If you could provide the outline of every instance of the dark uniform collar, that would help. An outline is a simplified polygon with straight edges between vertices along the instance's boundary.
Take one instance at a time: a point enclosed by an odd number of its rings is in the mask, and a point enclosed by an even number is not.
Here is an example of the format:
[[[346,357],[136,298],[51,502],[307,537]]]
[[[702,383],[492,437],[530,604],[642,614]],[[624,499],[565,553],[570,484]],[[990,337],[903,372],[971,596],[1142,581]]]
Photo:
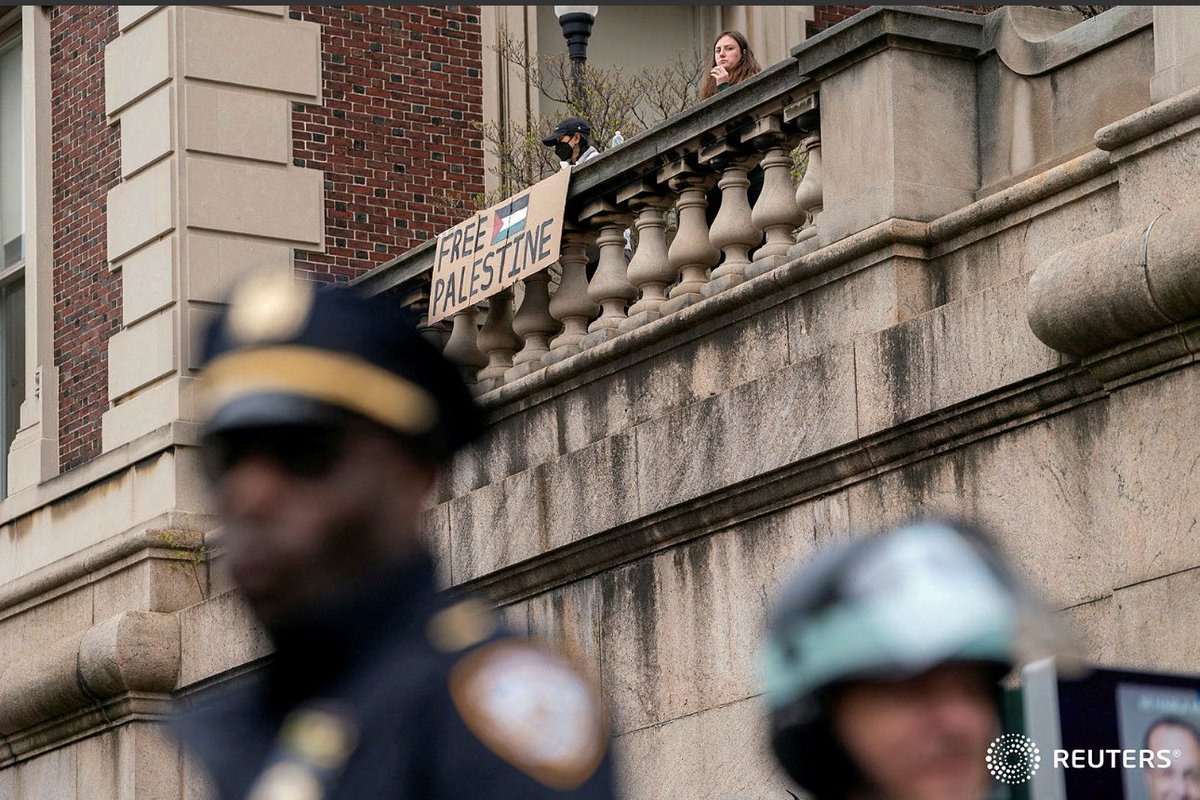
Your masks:
[[[313,696],[329,690],[336,680],[381,648],[406,636],[428,617],[437,595],[434,561],[427,554],[403,565],[383,568],[366,576],[349,590],[293,615],[287,622],[274,626],[270,632],[276,651],[264,674],[267,703],[278,710],[286,709]]]

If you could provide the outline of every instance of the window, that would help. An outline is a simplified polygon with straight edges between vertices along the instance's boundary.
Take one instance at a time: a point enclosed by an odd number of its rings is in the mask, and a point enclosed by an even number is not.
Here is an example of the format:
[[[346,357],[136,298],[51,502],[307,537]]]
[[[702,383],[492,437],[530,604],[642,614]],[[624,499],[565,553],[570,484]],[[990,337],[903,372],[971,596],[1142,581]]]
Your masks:
[[[19,424],[19,410],[25,394],[25,301],[24,297],[25,215],[25,176],[22,62],[21,11],[20,6],[0,16],[0,443],[6,456]],[[7,457],[0,457],[0,497],[7,491]]]
[[[23,190],[21,56],[20,17],[10,21],[6,14],[0,23],[5,29],[0,29],[0,248],[0,268],[8,268],[23,259]],[[2,24],[6,21],[11,22],[6,27]]]

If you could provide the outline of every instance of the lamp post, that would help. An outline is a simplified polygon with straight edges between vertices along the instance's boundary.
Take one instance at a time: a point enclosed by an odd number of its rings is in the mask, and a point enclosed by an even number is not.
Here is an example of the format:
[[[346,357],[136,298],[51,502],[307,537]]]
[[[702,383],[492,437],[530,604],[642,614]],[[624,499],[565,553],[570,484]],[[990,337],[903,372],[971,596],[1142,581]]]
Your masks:
[[[598,6],[553,6],[568,45],[568,53],[572,63],[572,77],[573,89],[577,99],[581,93],[582,83],[582,67],[586,60],[587,43],[599,8]]]

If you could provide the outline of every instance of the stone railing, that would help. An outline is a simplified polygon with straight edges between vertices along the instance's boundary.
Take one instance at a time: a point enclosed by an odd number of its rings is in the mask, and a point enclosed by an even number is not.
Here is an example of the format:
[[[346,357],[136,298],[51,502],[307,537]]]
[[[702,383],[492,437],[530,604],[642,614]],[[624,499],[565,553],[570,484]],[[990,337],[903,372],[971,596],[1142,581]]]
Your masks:
[[[1089,148],[1094,128],[1146,106],[1150,10],[1120,7],[1083,26],[1061,12],[1006,10],[987,16],[919,9],[877,7],[796,46],[790,59],[576,168],[570,180],[559,263],[445,322],[422,322],[426,335],[460,366],[480,394],[496,389],[786,264],[811,255],[888,220],[932,221],[998,193],[1029,174],[1061,164]],[[428,243],[358,279],[371,292],[393,291],[404,305],[423,315],[428,308],[434,243]],[[1066,123],[1042,112],[1065,101],[1037,105],[1034,98],[1049,87],[1048,72],[1072,74],[1106,75],[1093,93],[1104,101],[1074,97]],[[807,153],[807,168],[798,186],[793,180],[793,150]],[[762,190],[752,205],[748,193],[751,172],[761,168]],[[1105,58],[1137,64],[1125,73],[1103,68]],[[822,125],[830,158],[822,164]],[[935,86],[925,78],[934,72],[942,77]],[[709,204],[719,197],[719,210],[713,216]],[[635,247],[625,249],[627,228]]]
[[[799,233],[802,240],[811,234],[811,217],[821,209],[820,150],[817,83],[801,76],[794,62],[784,63],[576,169],[569,188],[559,264],[525,279],[515,293],[511,288],[454,315],[449,323],[421,323],[430,340],[440,344],[481,392],[496,388],[720,292],[786,261]],[[395,290],[404,304],[420,313],[427,311],[433,250],[428,243],[362,280],[375,291]],[[810,165],[798,189],[792,177],[793,149],[804,146]],[[749,203],[750,171],[762,167],[762,189],[753,206]],[[706,218],[713,189],[720,193],[719,209],[710,224]],[[632,253],[626,249],[625,230],[631,231]]]

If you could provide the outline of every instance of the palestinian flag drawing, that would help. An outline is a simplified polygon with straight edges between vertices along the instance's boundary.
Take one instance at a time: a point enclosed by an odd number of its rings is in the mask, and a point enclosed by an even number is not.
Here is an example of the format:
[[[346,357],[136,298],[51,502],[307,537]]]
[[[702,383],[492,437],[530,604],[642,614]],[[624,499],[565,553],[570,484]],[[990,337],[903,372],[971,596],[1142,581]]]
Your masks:
[[[526,221],[529,199],[529,194],[527,193],[495,211],[491,244],[494,245],[514,234],[518,233],[524,229]]]

